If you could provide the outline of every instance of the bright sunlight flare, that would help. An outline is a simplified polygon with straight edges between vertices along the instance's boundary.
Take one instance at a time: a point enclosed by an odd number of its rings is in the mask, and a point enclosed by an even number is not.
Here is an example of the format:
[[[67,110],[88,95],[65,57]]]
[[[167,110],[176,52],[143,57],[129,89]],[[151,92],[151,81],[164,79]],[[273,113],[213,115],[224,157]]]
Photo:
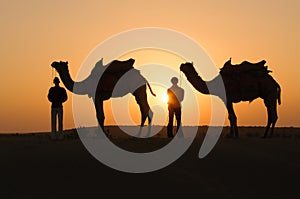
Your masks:
[[[165,103],[169,102],[168,101],[168,97],[167,93],[164,93],[161,98],[161,100]]]

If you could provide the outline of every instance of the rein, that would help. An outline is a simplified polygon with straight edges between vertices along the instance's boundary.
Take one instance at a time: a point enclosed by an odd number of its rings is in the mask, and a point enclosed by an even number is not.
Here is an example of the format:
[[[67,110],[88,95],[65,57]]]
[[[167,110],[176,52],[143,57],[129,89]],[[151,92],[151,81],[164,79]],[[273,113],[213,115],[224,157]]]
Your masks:
[[[54,78],[55,77],[57,76],[57,73],[55,69],[53,68],[51,69],[52,73],[52,81]]]
[[[181,89],[182,85],[182,80],[183,72],[181,71],[179,73],[180,75],[179,82],[179,86]]]

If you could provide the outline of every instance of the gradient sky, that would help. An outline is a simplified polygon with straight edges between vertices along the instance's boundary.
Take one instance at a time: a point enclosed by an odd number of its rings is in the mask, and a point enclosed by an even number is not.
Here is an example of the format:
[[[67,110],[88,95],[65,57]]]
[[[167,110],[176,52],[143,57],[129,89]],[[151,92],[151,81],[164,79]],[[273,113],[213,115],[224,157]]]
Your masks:
[[[300,60],[299,56],[300,48],[300,0],[268,0],[264,1],[256,0],[247,1],[233,0],[212,0],[208,1],[194,0],[177,1],[171,0],[160,1],[156,0],[148,1],[130,0],[88,1],[67,1],[55,0],[47,1],[29,0],[25,1],[11,0],[0,0],[0,6],[1,38],[1,70],[0,77],[1,93],[0,132],[27,132],[50,131],[50,104],[46,98],[48,90],[52,85],[52,70],[50,65],[53,60],[68,60],[70,64],[70,74],[75,77],[81,65],[93,48],[111,36],[130,29],[148,27],[159,27],[172,29],[180,32],[192,38],[204,47],[218,68],[222,66],[231,56],[235,65],[245,60],[256,62],[265,59],[273,76],[280,84],[282,88],[282,105],[278,107],[279,117],[278,126],[300,126],[299,114],[300,110],[297,102],[300,102],[299,85]],[[246,102],[235,105],[239,125],[253,125],[260,126],[266,124],[266,110],[261,99],[250,103]],[[71,99],[64,104],[65,128],[74,128]],[[110,116],[110,102],[107,102],[106,113],[107,118],[106,125],[113,124],[113,120]],[[209,97],[199,94],[200,105],[205,109]],[[200,125],[208,124],[210,116],[208,112],[201,117]],[[139,120],[139,115],[133,114],[134,120]],[[180,63],[170,66],[176,69]],[[68,92],[70,99],[72,93]],[[136,106],[133,102],[131,106]]]

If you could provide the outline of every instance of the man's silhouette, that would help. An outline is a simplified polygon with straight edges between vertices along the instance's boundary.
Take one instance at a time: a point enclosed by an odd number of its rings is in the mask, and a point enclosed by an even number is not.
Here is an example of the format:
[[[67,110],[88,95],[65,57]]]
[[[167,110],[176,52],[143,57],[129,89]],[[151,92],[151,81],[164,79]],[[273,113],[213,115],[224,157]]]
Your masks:
[[[51,139],[55,140],[56,138],[61,139],[63,139],[63,108],[62,103],[66,101],[67,99],[67,94],[65,89],[59,86],[60,81],[58,77],[55,77],[53,81],[53,82],[55,85],[56,86],[52,87],[49,89],[48,98],[49,101],[52,102],[51,111]],[[56,133],[56,118],[58,118],[58,136]]]
[[[184,90],[177,85],[178,81],[178,78],[174,77],[171,79],[171,83],[174,84],[167,90],[168,98],[168,103],[169,117],[169,121],[168,125],[167,130],[168,137],[173,137],[173,123],[174,115],[175,115],[177,123],[177,133],[181,133],[178,135],[183,136],[181,126],[181,102],[183,101],[184,95]]]

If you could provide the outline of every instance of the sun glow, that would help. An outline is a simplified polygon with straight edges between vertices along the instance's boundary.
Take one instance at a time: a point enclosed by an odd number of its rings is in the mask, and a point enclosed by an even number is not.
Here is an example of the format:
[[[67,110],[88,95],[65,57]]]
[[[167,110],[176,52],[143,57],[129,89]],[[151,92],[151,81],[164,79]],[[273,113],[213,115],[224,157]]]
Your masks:
[[[167,103],[168,101],[168,96],[165,92],[161,97],[162,102]]]

